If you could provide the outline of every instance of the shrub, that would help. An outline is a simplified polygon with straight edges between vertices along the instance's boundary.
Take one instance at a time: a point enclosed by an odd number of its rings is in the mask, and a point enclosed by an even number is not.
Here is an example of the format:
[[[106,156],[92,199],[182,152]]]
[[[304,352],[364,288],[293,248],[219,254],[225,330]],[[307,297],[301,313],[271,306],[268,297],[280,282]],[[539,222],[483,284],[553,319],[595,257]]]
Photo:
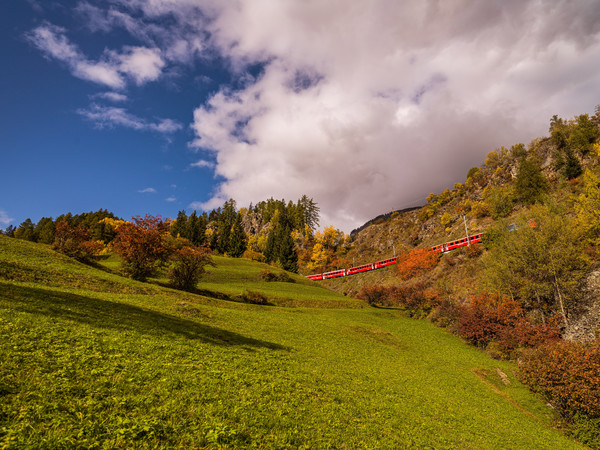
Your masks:
[[[521,378],[535,391],[543,393],[563,415],[572,418],[578,414],[582,414],[589,418],[600,418],[600,340],[590,344],[586,344],[578,342],[556,342],[539,348],[531,352],[521,361],[520,368]]]
[[[560,335],[559,326],[560,321],[559,317],[554,317],[545,324],[534,324],[526,317],[525,312],[517,301],[490,294],[479,294],[471,299],[470,303],[461,308],[458,320],[458,333],[475,345],[484,347],[494,341],[498,350],[505,356],[510,356],[516,349],[524,347],[535,347],[559,339]]]
[[[414,249],[410,251],[402,254],[397,259],[397,272],[399,277],[405,280],[410,279],[423,274],[435,268],[439,259],[439,254],[431,251],[428,249]]]
[[[436,306],[430,314],[429,316],[429,320],[439,326],[445,328],[455,325],[458,321],[462,310],[460,305],[447,298],[440,298],[438,297]]]
[[[243,254],[242,257],[246,259],[253,260],[251,261],[265,262],[266,260],[263,254],[259,252],[255,251],[251,249],[247,249]]]
[[[268,298],[263,294],[259,292],[250,290],[245,290],[239,297],[242,302],[246,303],[264,305],[269,305]]]
[[[464,307],[459,318],[458,329],[459,334],[475,345],[485,346],[498,337],[503,328],[509,326],[513,326],[519,318],[523,315],[523,311],[517,302],[509,299],[502,299],[498,295],[480,294],[471,298],[470,303]]]
[[[285,272],[277,273],[279,274],[274,273],[267,269],[266,269],[259,273],[259,280],[267,282],[283,282],[294,283],[294,280]]]
[[[411,316],[420,315],[425,315],[431,311],[439,302],[437,290],[426,288],[425,283],[415,283],[410,285],[396,287],[391,294],[394,304],[408,309]]]
[[[209,249],[204,247],[191,247],[187,246],[177,250],[172,257],[173,261],[169,273],[169,278],[172,285],[177,289],[190,290],[194,289],[201,277],[205,272],[205,265],[214,265],[211,258]]]
[[[358,294],[358,298],[366,301],[370,305],[385,305],[389,304],[389,294],[390,288],[378,285],[368,285],[366,286],[362,286]]]

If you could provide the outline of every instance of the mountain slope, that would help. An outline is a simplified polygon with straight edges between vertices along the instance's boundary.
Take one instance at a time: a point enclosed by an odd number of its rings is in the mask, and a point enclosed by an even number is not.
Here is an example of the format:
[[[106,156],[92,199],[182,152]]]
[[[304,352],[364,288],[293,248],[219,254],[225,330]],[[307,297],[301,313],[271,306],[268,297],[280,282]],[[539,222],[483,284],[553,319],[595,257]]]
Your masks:
[[[550,428],[551,411],[514,378],[512,364],[493,360],[429,323],[407,319],[397,311],[369,308],[355,309],[289,308],[249,305],[139,283],[82,265],[50,251],[46,247],[0,236],[0,427],[0,446],[47,448],[70,446],[106,448],[123,447],[259,447],[263,448],[326,447],[398,448],[412,446],[476,448],[578,448],[577,444]],[[229,266],[223,259],[209,291],[228,290],[227,280],[239,280],[262,267]]]

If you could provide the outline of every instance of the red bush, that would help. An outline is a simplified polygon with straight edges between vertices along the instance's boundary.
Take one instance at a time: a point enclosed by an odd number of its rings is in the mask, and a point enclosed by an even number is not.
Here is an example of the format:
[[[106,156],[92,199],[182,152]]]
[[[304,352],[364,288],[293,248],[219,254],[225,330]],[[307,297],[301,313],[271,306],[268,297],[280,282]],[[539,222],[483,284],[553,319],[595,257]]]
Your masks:
[[[485,346],[493,341],[497,342],[499,350],[508,354],[520,347],[534,347],[560,338],[560,334],[558,326],[559,322],[558,318],[553,318],[545,324],[535,324],[530,321],[517,301],[490,294],[479,294],[471,299],[470,303],[461,308],[458,323],[458,333],[476,345]]]
[[[414,249],[406,253],[401,254],[397,259],[397,272],[399,277],[406,280],[423,274],[435,268],[439,259],[439,253],[433,252],[428,249]]]
[[[416,283],[406,286],[397,286],[391,294],[394,304],[407,308],[413,311],[420,311],[429,312],[438,302],[438,293],[434,289],[426,288],[425,283]]]
[[[366,301],[371,305],[385,305],[389,304],[390,288],[378,285],[366,285],[361,288],[358,294],[357,297]]]
[[[534,390],[545,394],[564,415],[572,416],[580,412],[592,418],[600,418],[600,340],[592,344],[585,344],[577,342],[556,342],[539,348],[531,352],[520,364],[520,372],[522,380]]]

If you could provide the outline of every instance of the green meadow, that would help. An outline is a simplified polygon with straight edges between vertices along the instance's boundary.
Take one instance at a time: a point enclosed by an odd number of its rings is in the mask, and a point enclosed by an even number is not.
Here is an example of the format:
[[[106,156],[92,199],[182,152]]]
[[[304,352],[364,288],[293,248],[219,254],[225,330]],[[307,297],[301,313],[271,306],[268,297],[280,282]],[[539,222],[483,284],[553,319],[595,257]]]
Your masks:
[[[358,300],[346,298],[295,275],[291,283],[260,281],[259,275],[267,266],[243,260],[219,258],[193,294],[168,289],[160,278],[147,283],[134,282],[100,267],[92,268],[51,251],[48,247],[0,236],[0,448],[407,448],[510,448],[553,449],[581,447],[555,429],[553,411],[516,380],[514,364],[495,360],[428,322],[409,319],[400,311],[370,308]],[[272,305],[253,305],[239,302],[239,296],[248,290],[263,293]],[[105,263],[114,269],[114,260]]]

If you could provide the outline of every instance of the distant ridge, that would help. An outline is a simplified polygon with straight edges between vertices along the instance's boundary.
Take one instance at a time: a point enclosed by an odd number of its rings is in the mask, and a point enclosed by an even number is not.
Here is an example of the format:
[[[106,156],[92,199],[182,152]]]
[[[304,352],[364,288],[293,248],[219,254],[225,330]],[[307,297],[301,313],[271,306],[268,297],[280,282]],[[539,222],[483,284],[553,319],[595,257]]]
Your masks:
[[[412,211],[418,209],[422,208],[422,206],[414,206],[416,207],[411,207],[400,210],[391,211],[387,213],[379,215],[376,217],[370,220],[358,228],[351,231],[350,235],[353,237],[358,233],[367,227],[375,223],[380,220],[386,220],[390,218],[392,214],[397,213],[404,213]]]

